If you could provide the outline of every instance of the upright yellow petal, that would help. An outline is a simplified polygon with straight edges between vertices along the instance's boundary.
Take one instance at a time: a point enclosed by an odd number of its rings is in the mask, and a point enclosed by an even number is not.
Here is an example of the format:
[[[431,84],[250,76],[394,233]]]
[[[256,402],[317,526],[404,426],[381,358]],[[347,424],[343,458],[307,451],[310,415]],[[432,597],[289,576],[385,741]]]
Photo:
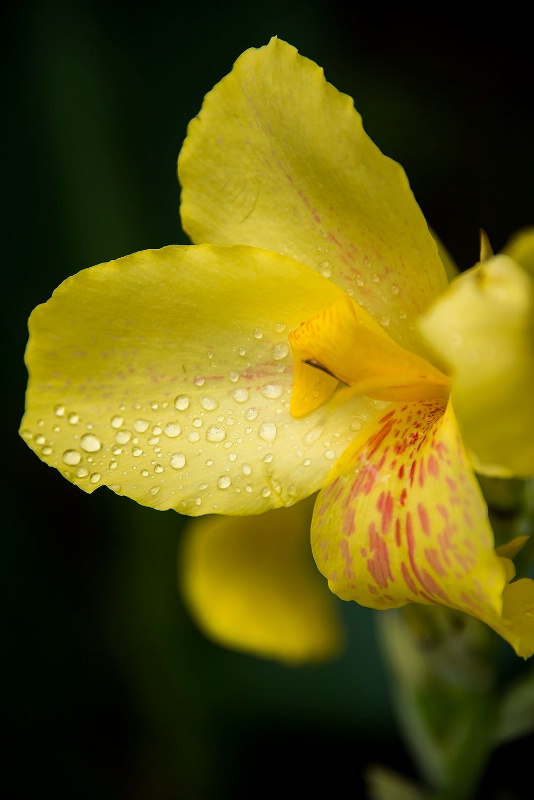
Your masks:
[[[179,551],[179,581],[190,612],[203,632],[220,644],[255,655],[295,664],[332,658],[340,653],[345,638],[333,599],[324,581],[315,568],[309,548],[309,530],[313,501],[304,501],[288,509],[279,509],[254,517],[206,517],[193,521],[188,527],[183,545]]]
[[[328,403],[302,420],[295,420],[288,409],[293,377],[288,332],[304,319],[318,312],[328,298],[333,301],[344,294],[339,288],[308,268],[279,255],[249,247],[172,247],[140,253],[83,271],[63,283],[48,302],[32,312],[26,359],[30,375],[21,434],[40,457],[88,493],[103,484],[145,505],[194,515],[208,513],[255,513],[295,502],[319,489],[333,462],[380,407],[365,397],[335,407]]]
[[[453,381],[452,399],[464,440],[470,451],[477,471],[492,475],[528,475],[534,473],[534,281],[530,274],[508,256],[499,254],[453,280],[446,292],[425,315],[421,323],[423,334],[452,375]]]
[[[503,254],[507,255],[519,264],[525,269],[529,271],[530,275],[534,278],[534,227],[527,227],[515,233],[506,244],[502,251]]]
[[[207,95],[199,115],[192,121],[177,166],[182,189],[181,222],[194,242],[244,243],[286,254],[326,276],[356,298],[379,323],[386,325],[394,339],[413,350],[422,347],[412,323],[446,285],[445,273],[434,242],[401,167],[381,153],[365,133],[351,99],[325,81],[322,69],[284,42],[274,37],[266,47],[246,51],[236,62],[231,73]]]
[[[465,455],[450,406],[446,412],[438,401],[392,405],[346,453],[334,469],[331,482],[319,493],[312,522],[312,546],[318,567],[328,579],[331,589],[343,599],[354,600],[363,605],[378,608],[402,606],[408,602],[443,605],[458,609],[486,621],[500,618],[506,573],[502,560],[494,553],[494,542],[483,497]]]

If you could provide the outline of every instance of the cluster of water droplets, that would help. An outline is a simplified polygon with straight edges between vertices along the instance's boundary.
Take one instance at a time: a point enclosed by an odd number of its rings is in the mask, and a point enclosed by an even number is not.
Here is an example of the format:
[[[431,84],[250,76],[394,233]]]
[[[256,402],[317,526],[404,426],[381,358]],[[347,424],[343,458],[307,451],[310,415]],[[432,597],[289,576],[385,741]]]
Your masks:
[[[231,370],[218,365],[216,352],[207,353],[206,370],[182,379],[181,390],[164,389],[158,397],[143,402],[121,403],[114,408],[103,398],[100,404],[109,410],[93,418],[81,402],[77,408],[66,403],[56,404],[51,414],[37,420],[34,428],[20,432],[31,446],[46,462],[62,471],[67,478],[89,491],[100,485],[106,485],[117,493],[129,496],[144,504],[175,508],[183,513],[208,512],[243,510],[252,497],[272,498],[274,505],[291,502],[309,473],[311,484],[332,465],[365,422],[365,416],[355,413],[349,430],[344,420],[329,411],[320,422],[315,415],[295,421],[289,411],[292,380],[291,355],[284,323],[279,323],[269,329],[255,327],[248,336],[242,335],[243,346],[236,346]]]

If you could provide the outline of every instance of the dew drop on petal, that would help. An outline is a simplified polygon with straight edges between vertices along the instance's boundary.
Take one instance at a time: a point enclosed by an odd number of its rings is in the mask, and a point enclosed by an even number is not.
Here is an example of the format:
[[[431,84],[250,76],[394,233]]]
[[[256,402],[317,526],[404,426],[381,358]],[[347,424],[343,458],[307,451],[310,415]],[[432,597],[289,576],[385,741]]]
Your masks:
[[[131,433],[126,430],[119,430],[115,435],[114,439],[117,444],[124,444],[128,443],[131,438]]]
[[[257,408],[251,407],[246,410],[244,415],[246,420],[250,421],[254,420],[258,416],[258,412],[259,413]]]
[[[319,271],[322,276],[328,278],[332,275],[332,266],[330,262],[326,261],[322,261],[319,265]]]
[[[89,474],[89,470],[84,466],[80,466],[76,471],[76,477],[80,478],[80,479],[85,477]]]
[[[206,439],[211,442],[219,442],[224,440],[226,436],[226,432],[224,428],[220,425],[210,425],[206,431]]]
[[[240,388],[232,391],[231,395],[234,400],[239,403],[243,403],[247,401],[249,397],[249,391],[245,388]]]
[[[110,421],[111,426],[116,429],[120,428],[122,426],[123,422],[123,418],[119,416],[113,416]]]
[[[181,427],[178,423],[174,422],[168,422],[164,427],[163,431],[167,437],[172,438],[177,437],[181,432]]]
[[[189,405],[189,398],[186,394],[181,394],[176,397],[174,401],[174,405],[177,410],[183,411],[187,409]]]
[[[242,471],[245,476],[250,476],[251,472],[252,474],[252,469],[250,465],[248,464],[243,464],[242,467]]]
[[[65,450],[62,456],[62,459],[65,464],[69,466],[76,466],[81,460],[81,455],[78,451],[73,449]]]
[[[261,490],[262,497],[266,498],[270,496],[272,492],[270,488],[268,487],[266,487]]]
[[[171,467],[177,470],[183,468],[186,463],[186,459],[184,453],[171,453],[169,460]]]
[[[137,457],[141,456],[143,452],[142,448],[141,447],[133,446],[131,452],[132,452],[132,456]]]
[[[223,489],[224,489],[228,488],[231,484],[231,479],[229,476],[225,475],[218,478],[217,483],[218,488]]]
[[[90,475],[90,482],[93,484],[95,484],[99,482],[101,478],[101,477],[100,473],[96,472]]]
[[[54,409],[54,411],[55,415],[59,417],[63,417],[65,413],[65,406],[63,405],[56,405]]]
[[[279,384],[270,383],[264,385],[261,390],[264,397],[271,399],[276,399],[280,397],[283,392],[283,387]]]
[[[191,431],[188,435],[188,440],[192,443],[194,443],[198,442],[200,438],[200,434],[196,431]]]
[[[69,424],[74,425],[78,424],[78,423],[80,419],[79,415],[75,413],[69,413],[68,417],[67,418]]]
[[[257,327],[253,329],[253,334],[256,339],[261,339],[263,335],[263,332],[261,328]]]
[[[140,433],[144,433],[148,428],[150,424],[151,423],[147,420],[143,419],[138,419],[133,423],[133,427],[136,432]]]
[[[95,435],[91,434],[85,434],[81,437],[80,444],[81,448],[86,452],[98,452],[101,448],[101,444],[99,440]]]
[[[157,494],[160,490],[161,487],[159,486],[152,486],[149,491],[149,494],[153,496]]]
[[[200,405],[207,411],[211,411],[217,408],[218,402],[213,398],[208,396],[204,396],[200,401]]]
[[[279,360],[287,356],[289,352],[289,346],[284,343],[279,343],[272,346],[271,353],[273,360]]]
[[[259,437],[265,441],[273,441],[276,437],[277,432],[277,428],[275,424],[271,422],[264,422],[260,424],[258,432]]]

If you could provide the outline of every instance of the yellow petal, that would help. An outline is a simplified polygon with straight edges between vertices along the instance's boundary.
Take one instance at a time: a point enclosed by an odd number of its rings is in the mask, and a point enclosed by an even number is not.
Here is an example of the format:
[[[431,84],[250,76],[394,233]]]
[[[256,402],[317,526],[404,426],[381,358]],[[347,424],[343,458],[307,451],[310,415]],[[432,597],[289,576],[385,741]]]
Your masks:
[[[530,273],[534,278],[534,227],[529,227],[517,232],[512,236],[503,249],[502,253],[507,255],[514,260]]]
[[[496,554],[485,502],[462,447],[451,407],[444,413],[443,404],[435,402],[394,404],[367,430],[359,443],[355,442],[336,466],[332,481],[318,496],[312,524],[313,552],[320,571],[327,577],[332,591],[343,599],[354,600],[363,605],[378,608],[402,606],[408,602],[443,605],[458,609],[486,621],[500,618],[503,590],[506,583],[506,570]]]
[[[265,48],[247,50],[236,62],[231,73],[207,95],[199,115],[192,121],[177,165],[182,189],[182,224],[194,242],[243,243],[284,253],[328,277],[356,298],[375,319],[388,322],[391,335],[410,349],[421,347],[412,321],[446,285],[445,273],[434,242],[401,167],[381,153],[365,133],[351,99],[325,81],[322,69],[284,42],[274,37]]]
[[[446,292],[424,316],[421,326],[424,335],[453,376],[453,401],[464,440],[470,451],[476,468],[479,472],[491,475],[526,475],[534,473],[534,427],[532,423],[534,388],[534,282],[528,272],[507,256],[499,255],[484,262],[453,281]]]
[[[293,502],[318,490],[335,459],[381,406],[365,398],[332,408],[328,403],[303,420],[295,420],[288,410],[293,377],[288,332],[302,320],[318,312],[325,302],[342,296],[341,290],[318,274],[280,255],[245,247],[234,248],[201,246],[168,248],[140,253],[83,271],[63,283],[48,302],[35,310],[30,319],[30,339],[26,355],[30,377],[21,432],[32,450],[88,493],[104,484],[144,505],[196,515],[206,513],[255,513]]]
[[[192,616],[205,634],[222,645],[259,656],[295,664],[332,658],[338,655],[344,643],[343,632],[333,599],[314,565],[309,548],[309,531],[313,501],[304,501],[288,509],[279,509],[254,517],[238,518],[211,516],[193,521],[188,527],[184,543],[179,552],[179,577],[185,599]]]
[[[492,627],[513,646],[519,656],[526,659],[534,655],[534,580],[523,578],[508,585],[505,589],[503,597],[503,605],[502,618],[494,621]]]
[[[449,379],[420,356],[402,348],[359,306],[345,294],[341,299],[323,309],[319,314],[303,323],[289,335],[295,367],[294,387],[291,399],[291,414],[301,416],[320,404],[329,389],[333,391],[334,386],[325,386],[325,380],[336,378],[352,388],[355,394],[368,396],[383,400],[420,400],[434,398],[446,399],[449,392]],[[321,389],[312,390],[318,372],[323,385]],[[323,377],[325,369],[329,374]]]

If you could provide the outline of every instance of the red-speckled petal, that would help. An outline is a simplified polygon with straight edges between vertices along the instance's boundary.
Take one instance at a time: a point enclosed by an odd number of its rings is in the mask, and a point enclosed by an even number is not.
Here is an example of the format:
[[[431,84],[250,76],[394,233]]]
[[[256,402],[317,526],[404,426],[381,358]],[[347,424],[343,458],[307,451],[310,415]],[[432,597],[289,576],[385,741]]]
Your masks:
[[[506,574],[502,561],[496,554],[485,503],[462,446],[452,408],[445,408],[438,400],[419,403],[393,403],[365,434],[365,440],[353,444],[337,464],[330,483],[318,495],[312,526],[312,543],[315,558],[320,570],[328,579],[331,590],[341,598],[376,608],[398,607],[410,602],[445,605],[462,610],[493,625],[500,619]]]

